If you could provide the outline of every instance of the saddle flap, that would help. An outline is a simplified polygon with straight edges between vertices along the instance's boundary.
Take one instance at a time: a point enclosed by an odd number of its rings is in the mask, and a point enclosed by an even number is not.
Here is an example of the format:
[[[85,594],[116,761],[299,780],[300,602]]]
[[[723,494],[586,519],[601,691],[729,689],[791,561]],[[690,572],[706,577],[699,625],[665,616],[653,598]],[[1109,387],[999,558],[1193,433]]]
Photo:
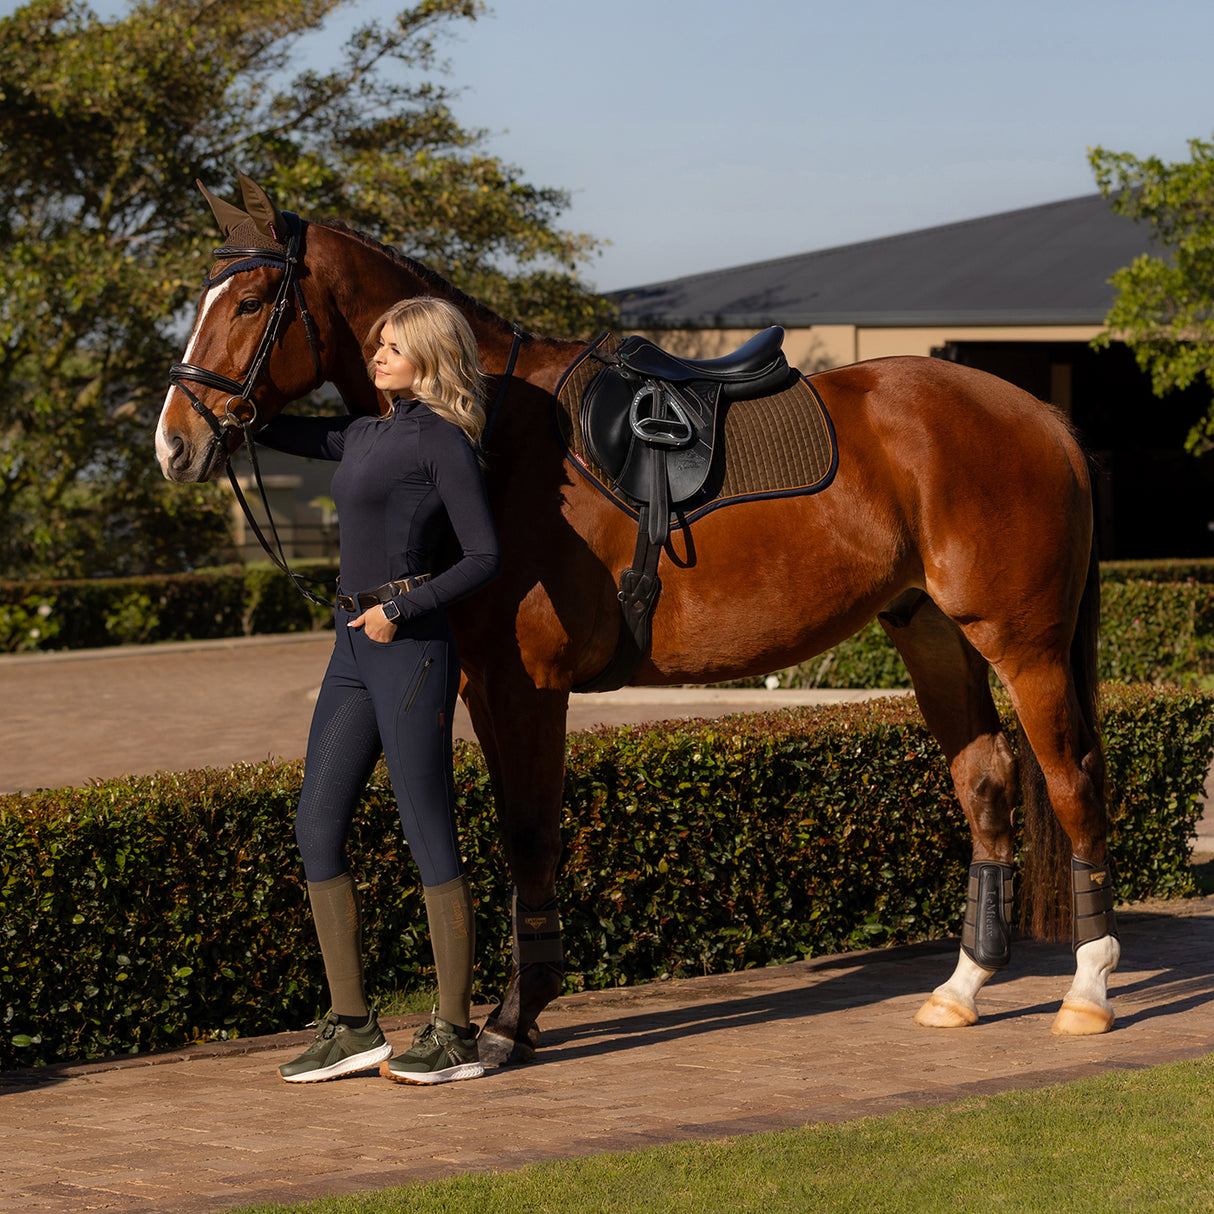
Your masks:
[[[608,366],[589,382],[579,406],[579,419],[588,454],[622,492],[640,503],[651,501],[655,460],[665,464],[670,505],[677,505],[692,498],[704,486],[711,470],[716,442],[716,412],[719,387],[711,384],[679,385],[641,383],[626,372]]]

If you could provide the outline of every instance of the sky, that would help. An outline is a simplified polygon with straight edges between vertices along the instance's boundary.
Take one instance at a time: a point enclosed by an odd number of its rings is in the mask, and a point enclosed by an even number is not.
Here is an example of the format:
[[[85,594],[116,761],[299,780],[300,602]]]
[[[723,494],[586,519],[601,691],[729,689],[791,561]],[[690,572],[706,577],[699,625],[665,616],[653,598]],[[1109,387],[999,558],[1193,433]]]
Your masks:
[[[559,225],[611,243],[582,273],[598,290],[612,290],[845,244],[1096,192],[1086,152],[1094,146],[1172,161],[1188,159],[1188,139],[1214,136],[1214,5],[1208,0],[1006,0],[699,0],[494,0],[478,21],[453,23],[441,44],[462,125],[487,130],[486,150],[521,169],[530,184],[568,190],[572,200]],[[352,0],[302,51],[319,65],[355,24],[400,12],[404,0]],[[101,14],[123,7],[112,0],[93,4]],[[0,16],[16,6],[0,0]]]

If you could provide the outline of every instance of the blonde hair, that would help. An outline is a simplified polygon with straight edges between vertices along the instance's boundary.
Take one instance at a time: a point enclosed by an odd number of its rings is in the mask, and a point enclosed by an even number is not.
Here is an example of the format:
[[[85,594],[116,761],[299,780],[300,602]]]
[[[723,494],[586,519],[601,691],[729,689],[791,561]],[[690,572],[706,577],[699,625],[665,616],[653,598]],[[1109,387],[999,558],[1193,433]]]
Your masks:
[[[416,368],[413,395],[442,418],[459,427],[477,448],[486,423],[483,382],[476,339],[468,322],[453,304],[435,297],[423,296],[403,300],[395,304],[374,323],[368,335],[368,342],[374,351],[384,330],[389,329],[398,349]],[[367,365],[369,375],[374,375],[373,355]]]

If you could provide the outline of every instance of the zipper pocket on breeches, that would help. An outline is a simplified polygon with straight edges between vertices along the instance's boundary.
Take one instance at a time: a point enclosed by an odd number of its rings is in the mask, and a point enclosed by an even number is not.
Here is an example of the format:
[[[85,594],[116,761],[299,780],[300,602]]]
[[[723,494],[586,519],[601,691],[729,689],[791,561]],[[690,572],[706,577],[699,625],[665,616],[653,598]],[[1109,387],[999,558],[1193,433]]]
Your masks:
[[[428,657],[424,660],[423,665],[414,688],[405,706],[405,713],[410,712],[427,678],[428,671],[434,660],[432,657]]]

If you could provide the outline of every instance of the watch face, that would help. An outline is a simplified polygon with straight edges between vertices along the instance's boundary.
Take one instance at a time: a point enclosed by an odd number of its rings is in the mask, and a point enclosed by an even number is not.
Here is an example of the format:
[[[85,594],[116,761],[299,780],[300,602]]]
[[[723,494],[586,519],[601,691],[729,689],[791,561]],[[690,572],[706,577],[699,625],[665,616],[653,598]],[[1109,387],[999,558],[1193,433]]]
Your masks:
[[[400,611],[399,606],[390,600],[382,604],[382,608],[385,616],[389,621],[394,621],[399,617]]]

